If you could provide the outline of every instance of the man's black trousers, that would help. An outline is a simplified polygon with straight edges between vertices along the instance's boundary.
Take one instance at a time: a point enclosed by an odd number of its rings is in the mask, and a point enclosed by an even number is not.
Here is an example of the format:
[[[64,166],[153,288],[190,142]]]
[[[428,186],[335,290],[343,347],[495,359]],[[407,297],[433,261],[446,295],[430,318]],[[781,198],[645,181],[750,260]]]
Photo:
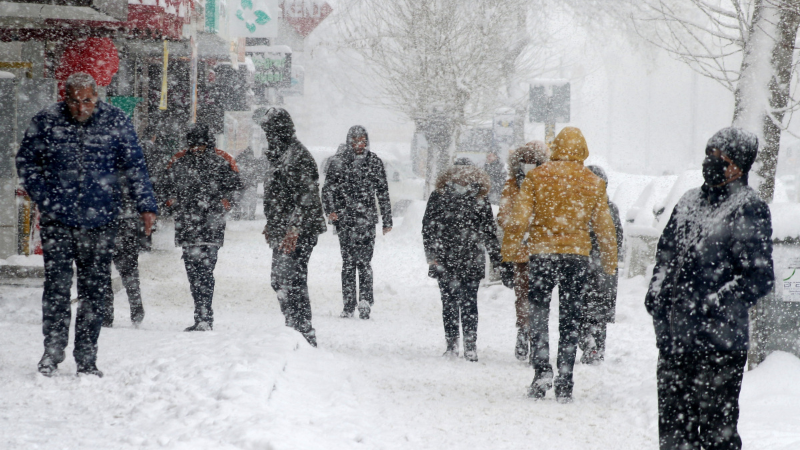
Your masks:
[[[451,274],[444,272],[438,278],[443,308],[442,313],[446,341],[450,342],[457,340],[459,336],[459,323],[463,331],[465,342],[475,343],[477,338],[478,316],[477,296],[480,280],[474,279],[464,279],[455,274]]]
[[[45,351],[57,364],[64,360],[64,351],[68,343],[71,314],[70,290],[72,285],[73,261],[77,268],[78,307],[76,316],[74,356],[79,369],[92,367],[96,364],[97,344],[103,319],[103,312],[107,291],[111,289],[111,267],[116,229],[114,223],[95,228],[80,228],[67,226],[56,221],[42,221],[41,234],[45,267],[45,278],[43,298],[43,330]]]
[[[338,234],[343,262],[341,275],[344,306],[344,311],[353,312],[359,299],[373,305],[373,272],[371,266],[376,235],[375,225],[361,228],[339,227]],[[356,295],[356,277],[358,273],[358,300]]]
[[[557,363],[558,375],[554,382],[557,395],[571,395],[573,384],[573,370],[578,344],[581,313],[585,299],[585,285],[590,258],[586,256],[571,254],[543,254],[532,256],[529,263],[529,298],[531,309],[531,335],[532,347],[531,358],[537,377],[544,373],[552,373],[552,366],[550,362],[549,335],[549,321],[551,295],[555,286],[559,285],[559,337]]]
[[[312,315],[308,289],[308,264],[312,250],[317,243],[317,237],[302,236],[298,239],[295,251],[289,254],[284,253],[280,248],[273,248],[271,276],[271,286],[277,295],[281,310],[285,318],[285,324],[304,334],[309,334],[314,331],[311,323]]]
[[[744,367],[747,357],[746,351],[728,352],[691,352],[674,355],[659,353],[657,376],[660,450],[718,450],[741,449],[742,445],[737,429],[739,413],[739,397]]]
[[[213,315],[212,302],[215,285],[215,281],[213,272],[217,261],[219,247],[210,245],[199,245],[183,247],[183,258],[191,290],[195,305],[194,317],[195,323],[205,322],[213,326]]]

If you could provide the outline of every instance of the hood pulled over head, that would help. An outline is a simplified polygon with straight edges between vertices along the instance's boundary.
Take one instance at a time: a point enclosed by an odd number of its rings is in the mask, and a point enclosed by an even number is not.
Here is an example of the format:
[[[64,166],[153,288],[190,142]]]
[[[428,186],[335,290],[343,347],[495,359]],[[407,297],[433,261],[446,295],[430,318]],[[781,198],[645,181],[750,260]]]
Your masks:
[[[348,131],[346,141],[347,148],[354,151],[354,147],[353,147],[355,139],[363,136],[366,141],[366,146],[364,154],[368,153],[370,149],[368,133],[364,127],[360,125],[356,125],[351,127]]]
[[[477,166],[471,165],[453,165],[444,172],[437,178],[436,189],[440,191],[448,187],[456,185],[469,187],[474,186],[478,187],[477,198],[483,198],[488,194],[491,184],[490,178],[486,172]]]
[[[580,129],[573,127],[565,127],[557,136],[553,142],[551,160],[556,161],[570,161],[583,162],[588,158],[589,154],[587,143]]]

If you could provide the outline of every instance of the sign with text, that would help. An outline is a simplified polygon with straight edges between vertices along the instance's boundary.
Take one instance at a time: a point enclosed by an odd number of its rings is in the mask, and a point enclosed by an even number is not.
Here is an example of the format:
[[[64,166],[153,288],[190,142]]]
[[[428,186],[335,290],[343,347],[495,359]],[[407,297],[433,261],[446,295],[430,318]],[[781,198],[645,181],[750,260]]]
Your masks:
[[[298,34],[304,37],[311,33],[332,11],[332,7],[323,0],[284,0],[282,7],[284,20],[292,26]]]
[[[255,67],[254,84],[258,86],[270,88],[287,88],[291,87],[292,70],[291,57],[291,51],[281,51],[280,48],[263,46],[247,47],[246,55],[251,58]]]

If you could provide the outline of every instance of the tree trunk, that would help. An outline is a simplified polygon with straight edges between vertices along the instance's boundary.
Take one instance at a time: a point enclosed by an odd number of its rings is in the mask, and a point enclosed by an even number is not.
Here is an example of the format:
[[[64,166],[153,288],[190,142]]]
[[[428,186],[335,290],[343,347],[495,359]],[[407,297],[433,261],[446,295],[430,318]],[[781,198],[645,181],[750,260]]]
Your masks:
[[[772,201],[774,196],[775,180],[781,137],[781,124],[783,123],[784,111],[790,100],[790,90],[795,42],[800,24],[800,16],[797,9],[800,4],[799,0],[784,0],[781,4],[780,20],[778,24],[778,30],[777,41],[772,54],[772,63],[774,75],[770,82],[770,106],[772,113],[772,118],[765,114],[764,123],[764,142],[756,163],[756,173],[764,180],[759,187],[759,193],[762,199],[768,202]]]
[[[440,173],[446,170],[451,163],[451,154],[450,150],[453,142],[453,135],[455,128],[453,121],[443,117],[430,117],[417,120],[417,126],[419,130],[423,132],[428,144],[428,152],[426,164],[426,187],[425,192],[426,198],[435,188],[436,181]]]
[[[784,115],[783,111],[789,102],[794,46],[800,20],[797,10],[800,0],[788,0],[764,1],[760,0],[756,3],[748,40],[742,62],[741,77],[735,93],[735,108],[733,125],[756,133],[760,141],[760,152],[753,169],[761,180],[755,180],[760,197],[770,203],[774,197],[775,177],[781,135],[781,125]]]

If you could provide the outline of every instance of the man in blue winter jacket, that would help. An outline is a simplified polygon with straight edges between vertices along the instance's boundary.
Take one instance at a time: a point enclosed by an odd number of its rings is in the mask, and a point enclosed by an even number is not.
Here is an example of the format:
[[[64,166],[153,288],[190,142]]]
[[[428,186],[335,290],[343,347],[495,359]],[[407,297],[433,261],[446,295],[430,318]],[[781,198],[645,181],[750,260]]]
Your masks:
[[[748,310],[772,289],[774,283],[771,216],[767,205],[748,184],[748,173],[757,155],[758,141],[755,135],[738,128],[725,128],[716,133],[708,142],[703,167],[704,184],[701,188],[688,191],[676,206],[658,244],[656,263],[645,304],[653,319],[659,354],[657,371],[660,449],[741,449],[741,440],[737,428],[739,411],[738,402],[749,339]]]
[[[136,209],[144,221],[145,233],[149,235],[157,212],[157,206],[141,149],[131,122],[122,110],[98,100],[96,81],[88,74],[76,73],[66,80],[66,99],[39,112],[33,119],[23,138],[16,160],[21,183],[41,212],[41,233],[45,266],[45,281],[43,299],[44,354],[38,365],[39,372],[46,376],[52,375],[65,357],[71,319],[70,294],[73,260],[77,268],[77,279],[79,303],[76,318],[74,355],[78,374],[103,375],[96,365],[97,345],[103,319],[104,298],[111,287],[110,269],[116,232],[115,220],[121,208],[120,174],[127,178]]]

